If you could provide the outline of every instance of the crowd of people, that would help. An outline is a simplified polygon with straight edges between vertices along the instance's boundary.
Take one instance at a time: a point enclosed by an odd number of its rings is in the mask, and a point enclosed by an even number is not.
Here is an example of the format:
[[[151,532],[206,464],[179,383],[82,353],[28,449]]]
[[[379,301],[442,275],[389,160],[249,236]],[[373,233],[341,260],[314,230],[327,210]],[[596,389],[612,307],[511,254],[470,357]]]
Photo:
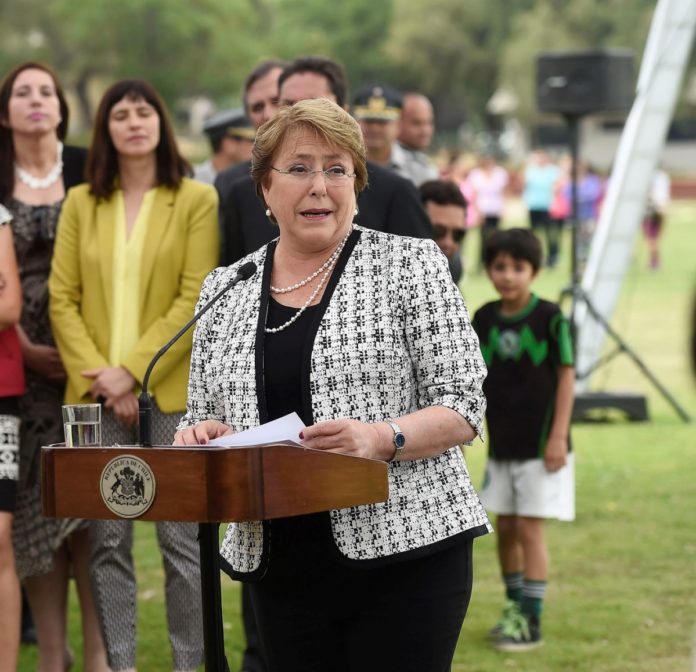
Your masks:
[[[138,79],[116,81],[101,97],[88,150],[64,145],[70,115],[58,77],[46,65],[25,62],[8,73],[0,85],[0,567],[0,672],[17,669],[22,584],[37,631],[40,672],[61,672],[72,665],[66,630],[68,580],[74,576],[79,594],[85,671],[136,670],[136,578],[132,555],[132,522],[53,519],[41,515],[40,446],[62,441],[61,403],[101,402],[104,444],[137,443],[138,395],[150,358],[250,259],[258,269],[250,280],[233,288],[161,361],[149,382],[154,398],[153,443],[198,444],[296,412],[307,426],[297,438],[304,446],[386,461],[389,466],[389,502],[319,514],[230,525],[220,551],[224,571],[241,582],[246,643],[241,670],[431,670],[449,670],[472,590],[472,541],[493,530],[485,511],[497,514],[498,549],[506,602],[491,635],[499,650],[522,651],[539,646],[548,563],[543,520],[574,518],[574,475],[569,433],[574,377],[569,324],[557,306],[538,297],[530,286],[543,267],[559,263],[563,225],[571,217],[571,167],[537,149],[523,171],[510,172],[488,153],[473,165],[461,158],[439,167],[428,156],[434,133],[434,108],[424,95],[372,82],[350,97],[343,67],[326,57],[262,61],[243,84],[243,108],[220,113],[205,123],[212,157],[194,170],[179,152],[167,108],[152,85]],[[194,670],[203,658],[198,549],[192,524],[156,523],[163,564],[173,670]],[[481,231],[479,260],[500,297],[470,316],[457,285],[463,274],[461,244],[473,228]],[[581,253],[586,256],[605,185],[588,166],[580,166],[577,190]],[[481,501],[472,486],[460,446],[483,434],[484,417],[488,426],[489,455]],[[529,229],[504,227],[505,203],[518,184],[529,215]]]

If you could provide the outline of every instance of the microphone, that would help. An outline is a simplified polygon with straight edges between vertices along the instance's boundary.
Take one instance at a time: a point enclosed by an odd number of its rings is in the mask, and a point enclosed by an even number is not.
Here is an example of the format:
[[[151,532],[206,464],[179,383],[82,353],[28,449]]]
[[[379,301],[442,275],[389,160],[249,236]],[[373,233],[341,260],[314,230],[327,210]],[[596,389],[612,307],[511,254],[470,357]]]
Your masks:
[[[151,372],[158,361],[217,301],[224,294],[237,284],[250,278],[256,272],[257,268],[255,262],[247,262],[241,266],[233,279],[197,312],[187,324],[165,345],[157,352],[147,367],[143,380],[142,389],[138,402],[139,406],[139,442],[142,447],[152,447],[151,429],[152,421],[152,399],[147,390]]]

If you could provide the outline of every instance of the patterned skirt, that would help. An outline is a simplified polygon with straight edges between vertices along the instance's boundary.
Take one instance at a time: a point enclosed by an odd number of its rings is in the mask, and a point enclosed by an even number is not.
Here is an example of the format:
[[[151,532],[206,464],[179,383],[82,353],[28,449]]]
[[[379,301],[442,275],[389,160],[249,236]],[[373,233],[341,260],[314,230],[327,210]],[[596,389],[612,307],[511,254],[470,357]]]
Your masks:
[[[20,401],[20,465],[16,508],[13,523],[13,542],[17,572],[21,580],[52,571],[54,554],[63,544],[71,533],[86,526],[87,522],[77,519],[63,519],[43,517],[42,512],[40,477],[40,446],[64,441],[61,406],[63,402],[63,390],[42,382],[27,374],[28,392]]]

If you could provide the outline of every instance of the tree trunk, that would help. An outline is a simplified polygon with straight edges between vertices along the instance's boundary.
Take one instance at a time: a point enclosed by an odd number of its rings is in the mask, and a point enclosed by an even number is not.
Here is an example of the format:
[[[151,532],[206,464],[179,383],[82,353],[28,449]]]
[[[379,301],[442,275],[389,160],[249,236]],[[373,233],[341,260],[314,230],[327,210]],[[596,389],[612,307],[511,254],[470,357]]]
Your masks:
[[[78,75],[75,85],[75,92],[78,100],[80,115],[80,122],[78,126],[81,129],[90,127],[92,122],[92,106],[89,97],[89,86],[93,73],[91,68],[86,68]]]

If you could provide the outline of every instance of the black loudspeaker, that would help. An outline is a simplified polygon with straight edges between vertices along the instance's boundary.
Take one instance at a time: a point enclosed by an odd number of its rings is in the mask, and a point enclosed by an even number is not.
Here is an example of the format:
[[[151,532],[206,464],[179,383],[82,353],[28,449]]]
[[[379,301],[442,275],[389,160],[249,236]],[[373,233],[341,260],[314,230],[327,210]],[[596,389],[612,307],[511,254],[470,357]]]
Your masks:
[[[587,50],[570,52],[551,52],[543,53],[538,57],[536,85],[537,105],[540,112],[545,112],[578,115],[599,112],[628,111],[632,104],[635,90],[633,53],[627,50]]]

